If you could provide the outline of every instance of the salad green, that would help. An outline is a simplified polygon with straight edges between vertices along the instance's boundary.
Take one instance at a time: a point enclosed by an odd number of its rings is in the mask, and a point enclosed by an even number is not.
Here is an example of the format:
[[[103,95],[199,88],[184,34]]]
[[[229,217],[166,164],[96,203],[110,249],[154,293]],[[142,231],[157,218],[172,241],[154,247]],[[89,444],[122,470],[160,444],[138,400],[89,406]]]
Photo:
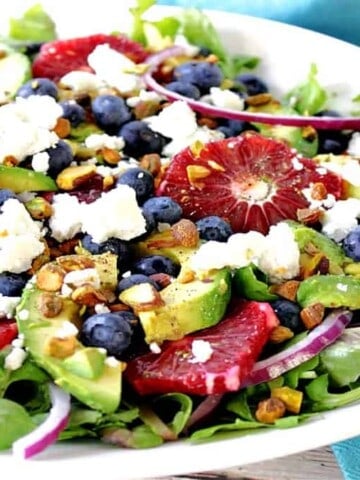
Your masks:
[[[267,381],[247,386],[236,392],[226,392],[217,397],[214,408],[204,414],[198,423],[192,424],[193,415],[203,408],[204,397],[178,392],[141,397],[127,384],[123,385],[121,401],[105,408],[90,397],[88,385],[94,381],[94,389],[100,389],[100,380],[107,355],[99,349],[93,357],[89,347],[85,347],[87,364],[78,366],[74,350],[65,360],[61,357],[47,361],[42,358],[42,339],[51,329],[60,328],[59,314],[42,315],[41,290],[29,285],[16,312],[20,334],[25,337],[30,353],[18,368],[7,368],[12,345],[5,345],[0,352],[0,449],[7,450],[20,438],[36,429],[46,418],[52,405],[48,385],[54,381],[73,395],[68,422],[57,437],[62,441],[80,438],[94,438],[118,446],[132,448],[148,448],[179,439],[197,442],[220,438],[230,433],[247,435],[260,429],[294,427],[323,411],[341,407],[360,400],[360,371],[357,364],[360,354],[360,329],[350,328],[324,350],[292,369]],[[160,294],[151,289],[159,304],[143,306],[134,292],[117,295],[122,307],[130,307],[140,319],[147,341],[155,350],[167,342],[219,322],[230,302],[230,295],[258,302],[273,302],[281,297],[273,287],[271,276],[252,262],[241,266],[216,268],[199,280],[191,278],[189,246],[187,235],[179,250],[185,257],[181,271],[181,283],[164,275],[159,281],[168,282]],[[341,245],[315,229],[296,222],[288,222],[308,277],[301,279],[294,301],[303,309],[320,303],[324,308],[324,317],[334,309],[359,310],[359,276],[350,274],[351,266],[358,264],[346,255]],[[170,45],[180,33],[189,43],[210,51],[216,58],[224,77],[234,89],[241,92],[230,80],[241,72],[255,68],[262,59],[228,53],[210,20],[197,9],[185,9],[180,17],[167,17],[157,21],[146,20],[146,12],[155,4],[155,0],[139,0],[131,10],[133,21],[130,37],[148,49],[158,50]],[[25,204],[30,212],[39,212],[45,215],[35,219],[50,221],[44,212],[50,198],[60,190],[65,195],[67,190],[48,174],[23,166],[0,165],[0,189],[10,189],[14,193],[45,192],[40,205],[32,203],[34,199],[27,200]],[[251,105],[250,111],[279,112],[288,114],[315,115],[326,108],[327,93],[317,80],[317,66],[311,65],[308,77],[303,84],[291,89],[282,100],[263,106]],[[56,26],[40,5],[34,5],[21,19],[11,19],[10,37],[6,40],[16,54],[29,61],[23,42],[46,42],[56,38]],[[255,121],[251,126],[263,137],[287,142],[301,154],[316,160],[319,144],[318,133],[313,130],[310,139],[300,127],[266,125]],[[106,155],[117,150],[109,147],[91,150],[85,140],[92,135],[106,135],[97,124],[84,122],[71,127],[64,137],[72,148],[74,155],[86,157],[90,150],[97,164],[104,168],[112,166]],[[270,398],[276,390],[301,394],[301,408],[269,423],[259,420],[256,413],[261,400]],[[178,244],[159,231],[160,237],[154,235],[134,242],[143,253],[162,253],[166,250],[176,257]],[[53,248],[59,248],[59,257],[71,261],[82,256],[91,259],[83,241],[71,245],[72,237],[63,242],[59,240]],[[263,352],[262,360],[292,348],[309,335],[308,330],[278,344],[270,341]],[[326,259],[324,275],[319,265],[305,262],[315,252]],[[206,177],[207,172],[192,170],[193,187],[202,190],[197,181]],[[97,188],[93,165],[89,162],[79,165],[96,183],[91,193]],[[108,296],[90,304],[90,309],[99,304],[114,303],[108,288],[105,292]],[[162,316],[167,328],[151,331],[153,320]],[[57,289],[55,294],[51,293],[50,307],[54,306],[60,295]],[[20,317],[24,309],[33,315],[31,321]],[[118,373],[125,367],[130,358],[117,363]],[[50,262],[50,254],[46,251],[40,268]],[[85,303],[74,316],[78,320],[87,308]],[[69,372],[77,378],[76,388],[69,383]],[[196,241],[190,248],[198,249],[206,242]],[[201,150],[203,146],[198,140],[191,148]],[[90,100],[85,95],[82,99],[85,104]],[[185,326],[177,324],[178,316]],[[191,317],[191,326],[184,313]],[[205,311],[212,301],[211,311]],[[103,274],[109,275],[110,267]]]

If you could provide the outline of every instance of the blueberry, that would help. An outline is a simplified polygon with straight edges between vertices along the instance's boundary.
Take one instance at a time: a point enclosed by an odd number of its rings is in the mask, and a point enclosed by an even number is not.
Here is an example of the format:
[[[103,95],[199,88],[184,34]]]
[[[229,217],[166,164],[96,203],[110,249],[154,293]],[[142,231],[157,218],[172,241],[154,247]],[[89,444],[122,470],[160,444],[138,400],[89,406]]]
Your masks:
[[[175,263],[169,258],[165,256],[161,255],[149,255],[141,258],[132,264],[132,270],[134,273],[138,273],[149,276],[158,273],[165,273],[173,277],[177,276],[179,272],[179,266]]]
[[[168,141],[165,137],[158,133],[151,130],[147,123],[141,120],[134,120],[127,123],[120,129],[119,134],[123,139],[125,143],[123,151],[126,155],[134,158],[138,158],[150,153],[156,153],[160,154]]]
[[[180,220],[182,216],[182,209],[180,205],[174,200],[170,197],[164,196],[157,197],[152,197],[145,201],[142,207],[144,212],[151,212],[156,222],[161,223],[166,223],[173,224]]]
[[[183,82],[190,83],[198,87],[201,92],[208,91],[212,87],[219,87],[224,77],[222,72],[219,66],[213,63],[190,61],[180,65],[174,69],[174,76],[176,80]]]
[[[352,231],[347,234],[343,241],[343,249],[345,254],[353,260],[357,262],[360,261],[360,226],[356,226]]]
[[[301,307],[294,302],[284,299],[279,299],[270,303],[279,320],[281,325],[286,327],[295,333],[298,333],[304,330],[303,324],[301,320],[300,315]]]
[[[207,240],[207,241],[212,240],[222,242],[226,242],[229,237],[233,234],[230,224],[220,217],[215,215],[211,216],[204,217],[196,222],[196,226],[198,230],[200,239]]]
[[[349,142],[349,136],[341,131],[323,130],[318,130],[318,142],[319,140],[318,149],[318,153],[321,154],[331,153],[337,155],[343,154],[346,150]]]
[[[245,74],[241,74],[236,77],[236,81],[243,85],[245,89],[247,94],[250,96],[268,92],[268,88],[266,84],[257,76],[253,74],[247,73]]]
[[[0,294],[4,296],[13,297],[21,296],[23,290],[29,278],[28,274],[17,274],[8,272],[0,273]]]
[[[128,269],[131,260],[131,256],[130,247],[128,243],[122,240],[113,237],[103,242],[99,243],[94,242],[92,237],[88,233],[82,238],[81,243],[84,248],[91,253],[96,255],[99,254],[110,252],[117,255],[117,265],[120,271],[124,271]]]
[[[98,96],[92,101],[91,108],[97,125],[108,133],[113,134],[117,133],[120,127],[131,119],[131,113],[125,102],[122,98],[115,95],[104,94]]]
[[[188,82],[178,81],[174,81],[167,84],[166,88],[171,91],[192,99],[197,100],[200,98],[201,94],[200,90],[194,85]]]
[[[17,197],[14,192],[9,189],[0,189],[0,208],[7,200],[12,199],[17,199]]]
[[[127,185],[134,189],[136,193],[136,198],[138,203],[142,204],[146,199],[150,197],[154,190],[154,178],[152,174],[148,171],[144,169],[138,167],[134,167],[127,170],[118,177],[117,182],[118,185]]]
[[[25,83],[20,87],[16,93],[16,96],[26,98],[32,95],[47,95],[56,99],[58,98],[58,88],[54,82],[46,78],[33,78]]]
[[[83,344],[87,346],[92,346],[106,349],[108,355],[118,357],[130,346],[134,328],[134,326],[137,322],[137,318],[133,313],[126,311],[112,313],[105,313],[95,314],[89,317],[83,322],[80,333],[80,339]]]
[[[85,121],[86,115],[85,109],[74,100],[68,100],[70,101],[65,101],[58,103],[62,107],[63,113],[63,118],[68,119],[72,127],[77,127],[81,123]]]
[[[132,274],[128,276],[121,278],[118,283],[117,291],[119,294],[125,290],[135,285],[137,285],[147,283],[151,284],[152,286],[158,290],[160,289],[159,284],[146,275],[142,274]]]
[[[54,146],[49,148],[45,150],[49,156],[49,162],[48,175],[54,178],[58,175],[61,171],[70,166],[70,165],[74,159],[73,154],[71,148],[65,141],[60,139]]]
[[[253,126],[247,122],[239,120],[233,119],[227,119],[229,120],[224,120],[221,125],[217,128],[217,130],[222,131],[227,138],[236,136],[246,130],[250,130],[250,129],[254,130]]]

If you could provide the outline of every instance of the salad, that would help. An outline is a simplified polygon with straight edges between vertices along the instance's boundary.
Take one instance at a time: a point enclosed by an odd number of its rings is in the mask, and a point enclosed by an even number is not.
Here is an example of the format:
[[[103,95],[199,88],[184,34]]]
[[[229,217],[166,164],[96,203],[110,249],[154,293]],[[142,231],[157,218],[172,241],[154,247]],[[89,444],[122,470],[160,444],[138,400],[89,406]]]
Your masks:
[[[148,21],[145,13],[155,2],[141,0],[132,8],[133,24],[130,33],[109,32],[68,39],[56,39],[56,25],[39,4],[29,9],[22,18],[11,20],[10,36],[3,39],[0,127],[0,431],[0,448],[29,459],[57,441],[88,438],[124,448],[149,448],[180,439],[198,442],[229,433],[293,427],[323,412],[360,400],[359,335],[357,324],[360,299],[360,195],[359,191],[360,121],[355,111],[359,98],[354,98],[353,116],[329,109],[329,94],[318,81],[316,65],[310,65],[308,77],[281,99],[271,93],[265,80],[252,71],[262,59],[228,53],[208,18],[198,10],[186,9],[181,16]]]

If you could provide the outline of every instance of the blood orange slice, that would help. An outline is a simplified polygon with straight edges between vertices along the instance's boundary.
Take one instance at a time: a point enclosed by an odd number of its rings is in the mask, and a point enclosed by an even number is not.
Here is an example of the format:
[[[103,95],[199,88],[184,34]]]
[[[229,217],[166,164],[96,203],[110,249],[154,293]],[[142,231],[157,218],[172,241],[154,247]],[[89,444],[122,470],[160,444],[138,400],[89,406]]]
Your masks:
[[[225,319],[215,326],[184,337],[180,340],[166,342],[161,346],[162,350],[160,354],[151,353],[139,356],[129,362],[125,371],[125,378],[139,394],[149,394],[175,392],[179,392],[197,395],[203,395],[224,393],[230,391],[237,391],[250,373],[274,327],[278,325],[278,320],[269,303],[241,300],[233,304]],[[196,358],[195,347],[201,345],[209,352],[208,359]]]
[[[32,73],[34,77],[46,77],[53,80],[58,80],[67,73],[74,70],[81,70],[92,71],[87,62],[87,57],[98,45],[107,44],[113,49],[122,53],[137,63],[143,62],[148,54],[140,44],[123,35],[94,34],[89,36],[62,40],[57,40],[45,43],[41,48],[32,65]]]
[[[255,133],[248,133],[237,137],[211,142],[199,148],[195,147],[186,148],[174,156],[169,166],[164,173],[155,194],[170,196],[182,206],[184,216],[196,221],[204,216],[217,215],[230,222],[234,232],[245,232],[253,230],[266,234],[271,225],[285,219],[297,219],[297,210],[310,206],[301,190],[315,183],[323,183],[328,194],[333,194],[337,200],[342,194],[342,181],[340,177],[324,168],[320,168],[314,161],[297,156],[296,151],[281,141],[267,138]]]
[[[0,350],[11,343],[11,341],[15,339],[17,337],[18,331],[16,322],[13,320],[4,319],[0,319]]]

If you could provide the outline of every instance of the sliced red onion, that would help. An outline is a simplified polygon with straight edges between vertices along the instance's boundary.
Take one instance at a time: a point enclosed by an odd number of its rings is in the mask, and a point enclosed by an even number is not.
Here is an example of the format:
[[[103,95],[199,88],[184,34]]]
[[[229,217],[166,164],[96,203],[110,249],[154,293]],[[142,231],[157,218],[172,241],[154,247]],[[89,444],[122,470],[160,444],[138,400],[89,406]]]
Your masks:
[[[49,384],[49,388],[52,405],[49,414],[43,423],[27,435],[14,442],[12,448],[13,453],[17,458],[26,459],[31,457],[45,450],[47,447],[56,442],[60,433],[67,425],[69,418],[71,402],[69,394],[53,384]]]
[[[360,129],[360,117],[335,117],[325,116],[321,117],[313,116],[289,115],[276,115],[259,112],[239,111],[226,108],[217,107],[203,102],[194,100],[171,91],[162,86],[154,79],[153,74],[157,67],[169,57],[176,56],[184,54],[184,49],[178,46],[174,46],[150,56],[146,61],[150,66],[149,70],[144,74],[144,81],[148,88],[156,92],[170,101],[175,101],[179,100],[184,101],[195,111],[204,115],[208,115],[223,118],[239,120],[248,122],[299,127],[307,126],[311,126],[317,129],[323,129],[338,130],[349,129],[356,130]]]
[[[189,418],[186,424],[185,429],[187,429],[191,427],[195,424],[200,422],[210,416],[220,403],[224,396],[224,394],[213,394],[207,396],[197,407],[193,412]]]
[[[345,310],[335,310],[327,316],[321,324],[313,329],[306,337],[293,345],[277,354],[256,363],[250,375],[242,386],[244,387],[270,381],[275,378],[309,360],[318,354],[327,346],[333,343],[342,333],[351,320],[352,316],[352,312]]]

